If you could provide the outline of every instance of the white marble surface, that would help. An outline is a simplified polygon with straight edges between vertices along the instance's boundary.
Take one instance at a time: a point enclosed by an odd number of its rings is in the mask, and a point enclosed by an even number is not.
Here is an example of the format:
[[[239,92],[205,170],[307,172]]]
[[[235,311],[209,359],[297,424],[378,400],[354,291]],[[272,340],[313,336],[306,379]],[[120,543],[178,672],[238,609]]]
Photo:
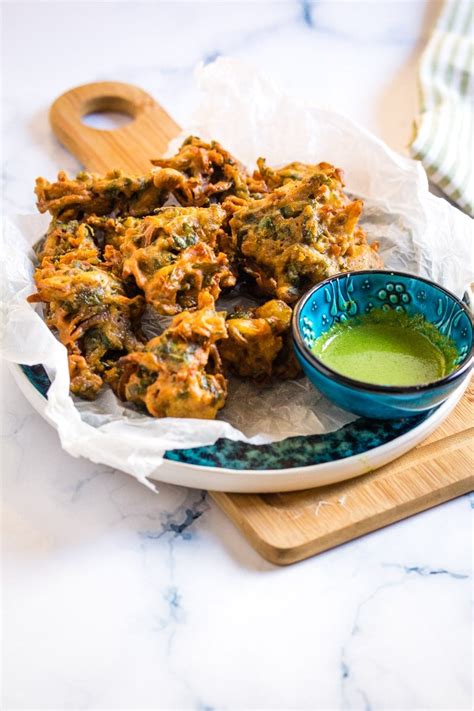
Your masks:
[[[472,589],[472,521],[474,498],[462,498],[287,569],[279,569],[261,560],[205,494],[164,485],[156,496],[125,475],[63,454],[54,431],[34,413],[2,366],[2,537],[3,709],[373,709],[467,709],[471,707],[472,631],[470,596]],[[29,213],[34,207],[32,185],[37,173],[52,176],[58,168],[76,169],[75,161],[54,141],[47,123],[47,108],[55,96],[74,84],[113,78],[138,83],[155,96],[183,124],[195,100],[191,72],[196,63],[226,53],[254,62],[297,94],[307,93],[361,121],[399,151],[407,145],[417,105],[416,64],[438,10],[435,2],[380,2],[297,3],[11,2],[2,4],[4,41],[3,94],[4,210]]]

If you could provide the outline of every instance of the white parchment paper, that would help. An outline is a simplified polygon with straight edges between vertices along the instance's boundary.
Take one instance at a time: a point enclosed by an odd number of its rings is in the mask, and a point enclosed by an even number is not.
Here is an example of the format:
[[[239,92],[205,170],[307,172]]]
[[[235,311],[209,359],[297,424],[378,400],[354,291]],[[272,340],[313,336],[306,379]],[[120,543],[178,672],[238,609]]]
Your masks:
[[[362,222],[372,240],[378,240],[385,266],[431,277],[461,297],[474,275],[472,252],[472,221],[445,201],[430,195],[426,176],[420,164],[396,154],[372,134],[341,115],[312,105],[295,102],[248,66],[234,60],[222,59],[196,72],[203,100],[181,137],[193,134],[205,139],[216,139],[252,169],[258,156],[265,156],[272,167],[296,160],[315,162],[326,161],[344,169],[348,191],[366,201]],[[262,443],[291,436],[332,431],[353,418],[321,397],[305,379],[262,387],[232,379],[227,405],[215,421],[170,418],[154,419],[138,413],[117,400],[106,388],[94,404],[70,397],[66,351],[41,319],[41,307],[32,308],[25,298],[36,290],[33,283],[34,259],[31,247],[43,234],[49,219],[44,216],[24,216],[3,219],[2,242],[2,356],[8,360],[29,365],[43,363],[52,381],[46,412],[58,430],[62,446],[70,453],[126,471],[142,481],[162,463],[165,450],[211,444],[221,437]],[[171,154],[181,142],[178,138],[170,147]]]

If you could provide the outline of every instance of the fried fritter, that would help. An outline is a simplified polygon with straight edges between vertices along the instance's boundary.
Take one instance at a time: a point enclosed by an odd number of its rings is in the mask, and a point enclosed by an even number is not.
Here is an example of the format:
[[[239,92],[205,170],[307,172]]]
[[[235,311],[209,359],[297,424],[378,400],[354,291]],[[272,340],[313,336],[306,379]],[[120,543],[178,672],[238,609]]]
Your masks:
[[[157,244],[162,250],[178,252],[199,242],[204,242],[214,249],[217,245],[219,233],[226,214],[219,205],[213,205],[206,209],[193,207],[180,207],[170,206],[161,208],[153,215],[140,220],[133,220],[129,225],[127,221],[123,223],[127,228],[120,242],[120,247],[125,257],[129,257],[137,249],[145,248],[152,244]]]
[[[305,179],[316,173],[326,172],[337,180],[343,187],[343,180],[342,171],[327,163],[311,164],[307,164],[299,162],[293,162],[278,169],[274,169],[268,166],[265,159],[261,157],[257,161],[258,170],[254,171],[253,178],[255,184],[259,186],[260,192],[265,193],[280,187],[286,183]]]
[[[83,218],[93,214],[99,216],[109,215],[118,216],[124,215],[141,216],[152,213],[155,208],[161,206],[166,200],[171,191],[155,186],[151,172],[145,176],[129,176],[116,169],[102,176],[81,171],[74,179],[69,179],[63,171],[59,172],[57,182],[51,183],[43,178],[38,178],[36,184],[37,206],[41,213],[48,211],[55,217],[64,221]]]
[[[143,290],[146,300],[161,314],[173,315],[183,310],[196,308],[199,294],[206,291],[217,300],[222,287],[234,286],[235,278],[229,268],[227,258],[222,252],[217,255],[206,243],[199,243],[184,250],[176,256],[159,250],[152,245],[140,254],[126,261],[124,267],[124,277],[132,273],[138,286]],[[155,264],[167,264],[156,269]]]
[[[49,327],[57,332],[59,340],[66,346],[70,355],[83,356],[86,362],[75,359],[70,363],[73,380],[73,391],[89,399],[98,382],[87,371],[100,375],[111,360],[126,352],[138,350],[142,346],[136,333],[144,302],[141,296],[130,298],[126,296],[122,281],[105,269],[99,262],[96,251],[78,249],[56,257],[46,256],[34,274],[38,292],[27,299],[31,302],[43,302],[47,304],[46,321]]]
[[[133,276],[139,288],[143,290],[146,299],[159,313],[173,315],[184,309],[196,308],[199,292],[209,292],[216,300],[222,288],[234,286],[236,279],[230,268],[226,255],[215,250],[225,212],[218,205],[207,208],[194,208],[170,207],[162,208],[156,215],[145,218],[133,227],[127,230],[121,244],[121,251],[124,258],[123,277]]]
[[[219,345],[219,351],[224,364],[234,373],[242,377],[247,377],[256,380],[264,380],[274,376],[277,369],[280,377],[296,377],[299,373],[299,368],[295,366],[296,360],[292,362],[292,348],[286,348],[286,342],[290,340],[291,308],[281,300],[272,300],[256,308],[241,309],[237,307],[236,311],[227,318],[228,339],[223,341]]]
[[[221,372],[221,363],[215,343],[226,336],[225,312],[216,313],[212,296],[204,292],[199,297],[199,310],[191,312],[185,311],[174,317],[170,326],[161,335],[150,340],[142,351],[122,357],[106,376],[108,381],[119,398],[136,404],[145,408],[154,417],[183,417],[213,419],[224,405],[227,393],[226,381]]]
[[[50,225],[44,239],[39,242],[35,249],[39,262],[40,262],[46,257],[58,257],[67,253],[67,252],[80,250],[90,252],[93,258],[97,258],[99,253],[98,249],[94,240],[93,231],[88,225],[73,221],[66,223],[53,220]]]
[[[127,228],[140,221],[135,218],[127,218],[123,220],[102,217],[90,216],[83,223],[76,220],[65,222],[53,219],[45,236],[34,248],[40,264],[45,257],[58,257],[70,252],[81,253],[81,258],[95,264],[101,264],[104,269],[111,271],[118,277],[122,278],[122,255],[116,247],[120,245]]]
[[[152,160],[152,164],[162,169],[172,169],[187,177],[186,183],[174,189],[173,194],[182,205],[206,206],[215,201],[223,201],[227,196],[232,195],[245,199],[249,198],[249,189],[247,184],[248,174],[244,166],[217,142],[207,143],[196,137],[190,136],[182,144],[177,154],[170,158]],[[159,177],[160,173],[156,172],[154,176]]]
[[[257,285],[263,293],[273,295],[288,303],[293,303],[312,285],[338,272],[353,269],[355,263],[368,269],[381,267],[381,261],[376,252],[376,245],[368,246],[364,230],[357,226],[363,204],[361,200],[349,201],[342,191],[343,184],[341,172],[328,164],[323,163],[309,168],[307,176],[300,179],[289,179],[260,200],[253,200],[235,214],[230,222],[232,231],[242,255],[245,271],[256,279]]]

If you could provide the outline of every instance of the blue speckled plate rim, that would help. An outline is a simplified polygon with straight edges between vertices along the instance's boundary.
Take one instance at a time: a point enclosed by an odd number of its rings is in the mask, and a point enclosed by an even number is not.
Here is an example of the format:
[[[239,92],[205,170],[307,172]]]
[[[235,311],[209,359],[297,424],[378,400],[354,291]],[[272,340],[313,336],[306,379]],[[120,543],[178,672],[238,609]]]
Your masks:
[[[361,454],[395,440],[416,427],[432,415],[434,409],[417,416],[398,420],[379,421],[360,418],[334,432],[316,435],[292,437],[268,444],[258,445],[225,439],[220,439],[212,445],[165,452],[165,459],[195,466],[241,470],[256,470],[260,471],[306,467],[339,460]],[[46,399],[51,380],[42,365],[20,365],[21,370],[38,393]]]

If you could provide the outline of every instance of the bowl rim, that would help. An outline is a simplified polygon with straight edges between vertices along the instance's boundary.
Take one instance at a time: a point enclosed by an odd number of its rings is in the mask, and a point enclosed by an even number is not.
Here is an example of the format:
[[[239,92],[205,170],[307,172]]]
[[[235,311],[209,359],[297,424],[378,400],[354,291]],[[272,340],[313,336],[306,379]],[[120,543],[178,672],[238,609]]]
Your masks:
[[[448,384],[470,371],[474,356],[474,339],[471,339],[471,349],[456,368],[444,377],[428,383],[405,386],[398,386],[374,384],[358,380],[342,374],[326,365],[313,353],[309,349],[301,336],[299,324],[300,311],[315,292],[329,283],[351,275],[364,275],[383,274],[411,278],[429,285],[443,292],[460,306],[467,316],[473,329],[473,318],[467,306],[449,290],[430,279],[412,273],[393,270],[375,269],[377,270],[367,270],[340,272],[327,278],[310,289],[299,299],[293,311],[291,324],[293,344],[299,354],[325,376],[339,383],[360,391],[377,392],[381,394],[413,394],[432,390]]]

